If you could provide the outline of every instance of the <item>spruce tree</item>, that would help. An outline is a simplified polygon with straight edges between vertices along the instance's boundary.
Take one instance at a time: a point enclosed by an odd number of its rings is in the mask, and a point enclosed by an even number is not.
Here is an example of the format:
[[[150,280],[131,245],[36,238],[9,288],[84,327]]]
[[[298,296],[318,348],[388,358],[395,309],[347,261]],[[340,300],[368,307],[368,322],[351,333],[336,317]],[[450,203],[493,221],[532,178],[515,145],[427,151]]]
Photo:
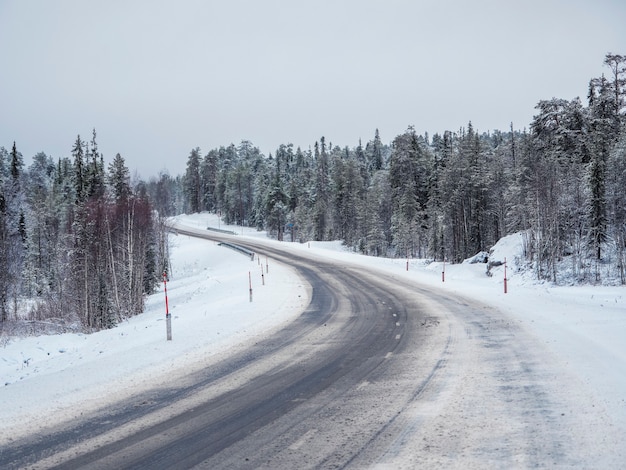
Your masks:
[[[84,157],[84,145],[79,134],[72,149],[72,156],[74,160],[74,169],[75,173],[74,180],[76,201],[77,205],[81,205],[85,200],[87,195],[86,188],[87,187],[85,166]]]
[[[108,182],[112,192],[112,194],[116,203],[126,205],[131,194],[130,177],[130,172],[126,165],[123,157],[118,153],[117,153],[110,165],[108,171]]]
[[[315,200],[314,205],[313,219],[314,227],[314,239],[320,241],[327,239],[328,231],[329,190],[329,161],[326,147],[325,138],[321,136],[320,143],[315,142],[315,181],[314,196]]]
[[[589,138],[588,147],[591,155],[588,170],[589,200],[588,205],[589,231],[589,242],[597,263],[602,259],[602,246],[607,237],[606,193],[605,189],[606,181],[606,166],[610,151],[617,139],[615,131],[615,96],[611,89],[610,84],[603,76],[592,83],[595,92],[589,94],[594,96],[589,112]],[[599,274],[596,269],[596,281]]]
[[[88,196],[91,198],[100,198],[104,196],[105,190],[105,177],[103,157],[98,151],[98,146],[96,140],[96,131],[94,127],[92,134],[91,146],[88,153],[87,158],[88,165],[87,170],[87,178]]]
[[[202,199],[202,189],[200,169],[200,149],[195,147],[191,152],[188,158],[184,182],[185,182],[185,194],[190,213],[197,213],[203,210]]]

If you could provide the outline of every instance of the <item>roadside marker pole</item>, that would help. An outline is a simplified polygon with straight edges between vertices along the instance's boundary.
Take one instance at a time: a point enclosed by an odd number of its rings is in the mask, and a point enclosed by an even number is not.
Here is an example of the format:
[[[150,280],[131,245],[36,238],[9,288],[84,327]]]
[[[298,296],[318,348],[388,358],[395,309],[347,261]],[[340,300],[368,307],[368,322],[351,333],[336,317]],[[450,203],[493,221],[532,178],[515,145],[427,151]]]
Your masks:
[[[263,287],[265,285],[264,276],[263,268],[261,266],[261,273],[262,283]]]
[[[506,256],[504,259],[504,292],[506,295],[507,291],[507,273],[506,268],[507,270],[507,265]]]
[[[253,294],[251,278],[251,273],[249,270],[249,299],[251,303],[253,300]]]
[[[163,279],[165,296],[166,316],[166,330],[167,340],[172,340],[171,321],[171,316],[169,312],[168,298],[167,293],[167,275],[165,271],[163,273]]]
[[[442,282],[445,282],[445,259],[444,257],[442,268]]]
[[[269,273],[269,267],[267,255],[266,257],[266,273]]]

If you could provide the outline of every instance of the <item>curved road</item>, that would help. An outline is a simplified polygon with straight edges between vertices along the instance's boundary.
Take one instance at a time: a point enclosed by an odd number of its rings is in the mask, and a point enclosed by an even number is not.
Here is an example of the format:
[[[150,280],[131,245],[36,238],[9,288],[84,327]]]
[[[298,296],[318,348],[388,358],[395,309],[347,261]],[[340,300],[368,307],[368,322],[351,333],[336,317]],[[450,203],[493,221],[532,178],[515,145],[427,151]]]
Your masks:
[[[25,441],[14,442],[0,453],[2,468],[208,468],[212,469],[373,468],[418,468],[422,467],[471,468],[578,464],[576,437],[571,435],[561,395],[555,393],[555,379],[533,352],[539,345],[495,310],[452,297],[444,292],[432,292],[399,278],[327,260],[309,258],[262,242],[237,240],[238,244],[293,266],[311,286],[311,303],[303,314],[281,331],[233,355],[190,374],[182,384],[140,395],[131,403],[122,403],[66,428],[49,429]],[[176,226],[178,233],[210,239],[233,241],[232,237]]]

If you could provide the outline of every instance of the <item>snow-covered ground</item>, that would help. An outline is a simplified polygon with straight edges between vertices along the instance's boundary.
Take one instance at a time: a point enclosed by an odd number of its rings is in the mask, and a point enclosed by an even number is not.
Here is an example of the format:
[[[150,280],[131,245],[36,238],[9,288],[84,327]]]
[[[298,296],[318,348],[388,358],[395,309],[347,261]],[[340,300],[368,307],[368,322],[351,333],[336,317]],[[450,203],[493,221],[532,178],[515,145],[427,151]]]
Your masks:
[[[209,242],[180,235],[172,237],[172,274],[167,286],[174,339],[166,342],[164,293],[149,297],[145,314],[124,322],[111,330],[91,335],[71,334],[12,339],[0,347],[0,423],[0,441],[45,423],[46,417],[65,416],[71,419],[72,413],[100,406],[105,400],[123,397],[161,382],[166,375],[197,363],[207,356],[223,352],[277,327],[300,313],[308,301],[307,289],[292,271],[271,260],[262,286],[262,265],[236,252]],[[589,387],[583,397],[593,396],[594,405],[613,421],[608,426],[619,436],[626,436],[626,289],[622,287],[558,287],[537,283],[517,269],[521,239],[518,234],[502,240],[495,248],[491,258],[507,259],[507,293],[504,293],[504,266],[493,267],[488,277],[485,264],[444,265],[417,260],[372,258],[344,251],[339,243],[282,243],[288,248],[374,268],[492,305],[545,345],[545,352],[561,363],[564,371]],[[216,227],[233,230],[238,236],[264,238],[264,234],[247,228],[223,226],[213,214],[178,216],[177,221],[197,228]],[[252,278],[253,302],[249,300],[249,272]]]
[[[209,241],[183,236],[171,236],[172,269],[167,287],[168,301],[172,322],[172,341],[167,341],[165,316],[166,310],[164,290],[149,297],[143,314],[123,322],[113,329],[88,335],[68,333],[59,335],[4,339],[0,348],[0,421],[0,443],[59,419],[72,419],[75,413],[97,409],[109,400],[119,399],[163,383],[207,357],[252,340],[298,315],[308,303],[308,293],[306,287],[292,270],[270,260],[263,259],[263,267],[270,272],[261,275],[261,265],[242,254]],[[249,294],[250,279],[253,287],[252,303]],[[190,217],[191,222],[197,222],[198,217]]]

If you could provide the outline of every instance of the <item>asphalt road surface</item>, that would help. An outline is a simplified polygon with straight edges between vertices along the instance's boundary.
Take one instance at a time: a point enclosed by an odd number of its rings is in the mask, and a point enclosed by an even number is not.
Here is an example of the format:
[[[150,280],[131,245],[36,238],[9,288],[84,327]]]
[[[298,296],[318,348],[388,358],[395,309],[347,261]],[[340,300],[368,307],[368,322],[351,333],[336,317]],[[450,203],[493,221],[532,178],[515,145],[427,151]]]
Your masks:
[[[190,373],[184,380],[138,396],[66,426],[42,430],[38,435],[12,443],[0,453],[1,468],[185,469],[438,468],[534,467],[578,464],[576,437],[569,431],[572,425],[561,396],[554,393],[558,379],[534,352],[538,346],[526,334],[495,310],[391,276],[329,260],[312,258],[263,243],[240,239],[237,243],[293,267],[311,287],[311,303],[300,317],[273,335]],[[177,226],[179,233],[216,239],[229,237]]]

